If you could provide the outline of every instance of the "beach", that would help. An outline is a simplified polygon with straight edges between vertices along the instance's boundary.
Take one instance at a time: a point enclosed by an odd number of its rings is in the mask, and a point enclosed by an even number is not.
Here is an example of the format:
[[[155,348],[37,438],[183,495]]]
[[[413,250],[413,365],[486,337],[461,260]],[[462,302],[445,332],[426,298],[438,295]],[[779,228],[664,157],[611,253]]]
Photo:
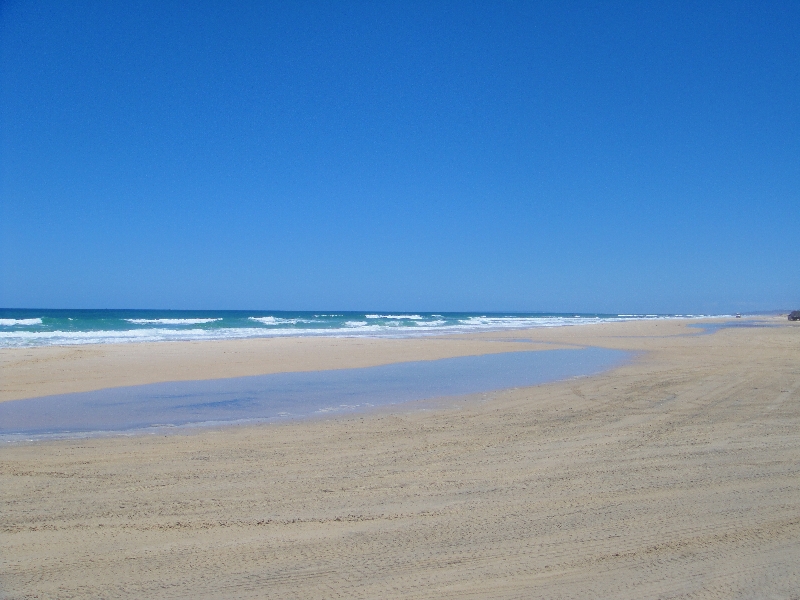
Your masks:
[[[0,349],[1,401],[138,384],[357,367],[522,350],[597,347],[633,352],[628,363],[597,375],[484,394],[381,407],[370,411],[275,424],[209,428],[166,435],[125,435],[4,445],[0,456],[0,597],[307,598],[560,598],[799,597],[800,565],[800,327],[780,317],[757,319],[763,327],[735,327],[704,334],[695,321],[671,319],[394,339],[320,338],[266,338]]]

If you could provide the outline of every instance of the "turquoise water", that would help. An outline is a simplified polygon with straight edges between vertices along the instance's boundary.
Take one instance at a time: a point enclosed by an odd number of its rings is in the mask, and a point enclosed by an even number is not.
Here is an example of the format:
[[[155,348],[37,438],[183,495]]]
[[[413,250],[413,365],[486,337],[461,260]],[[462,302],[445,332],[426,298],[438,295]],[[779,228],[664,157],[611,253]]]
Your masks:
[[[290,336],[397,337],[409,337],[435,334],[518,328],[563,326],[608,321],[621,321],[637,319],[658,319],[701,315],[650,315],[527,313],[419,313],[307,311],[303,312],[271,311],[233,311],[103,310],[0,309],[0,347],[16,347],[149,341],[223,339],[236,338]]]
[[[393,364],[366,368],[279,374],[203,381],[170,382],[44,397],[0,403],[0,439],[7,441],[55,436],[70,437],[128,431],[162,431],[167,427],[195,426],[272,421],[357,411],[382,405],[522,387],[583,375],[590,375],[619,365],[630,355],[626,352],[597,348],[515,352]]]

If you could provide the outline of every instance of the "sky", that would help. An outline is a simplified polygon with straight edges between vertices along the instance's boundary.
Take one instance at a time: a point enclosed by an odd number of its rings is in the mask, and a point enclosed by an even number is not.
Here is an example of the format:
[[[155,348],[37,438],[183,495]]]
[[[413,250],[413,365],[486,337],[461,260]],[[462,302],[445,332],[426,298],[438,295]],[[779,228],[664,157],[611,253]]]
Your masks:
[[[720,313],[800,308],[800,2],[275,2],[0,1],[0,307],[113,308]]]

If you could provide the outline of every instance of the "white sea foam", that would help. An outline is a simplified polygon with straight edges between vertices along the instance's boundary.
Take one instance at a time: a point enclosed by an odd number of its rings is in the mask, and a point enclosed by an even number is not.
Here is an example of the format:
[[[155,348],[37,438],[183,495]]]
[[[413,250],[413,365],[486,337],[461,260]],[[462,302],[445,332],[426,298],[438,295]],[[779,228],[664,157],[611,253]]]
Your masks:
[[[269,316],[264,317],[250,317],[247,319],[254,321],[262,323],[268,325],[273,325],[278,323],[278,321],[275,317]]]
[[[368,319],[385,319],[408,320],[422,320],[425,318],[420,315],[416,314],[412,315],[387,315],[373,314],[369,314],[364,316]]]
[[[160,319],[123,319],[126,321],[136,325],[148,324],[171,325],[191,325],[204,324],[222,320],[221,318],[207,318],[185,319],[176,319],[162,318]]]
[[[570,325],[591,322],[596,322],[599,318],[575,317],[505,317],[477,316],[459,320],[459,323],[467,328],[514,328],[537,327],[548,327]]]
[[[249,320],[255,321],[267,325],[297,324],[300,323],[314,323],[313,320],[294,318],[296,319],[289,319],[279,318],[271,316],[267,316],[263,317],[248,317]]]
[[[38,325],[42,324],[42,318],[31,318],[29,319],[0,319],[0,326],[25,326]]]
[[[506,317],[482,316],[469,317],[458,321],[463,329],[505,329],[547,327],[555,327],[586,324],[602,322],[615,322],[632,320],[631,318],[615,317],[593,317],[577,315],[573,317],[549,316],[540,317],[536,316],[527,317],[523,316]],[[640,319],[643,317],[636,317],[633,319]]]
[[[54,345],[75,345],[105,343],[145,342],[156,341],[201,340],[255,337],[263,334],[264,330],[260,328],[227,328],[214,330],[196,329],[181,329],[147,328],[145,329],[78,331],[0,331],[0,347],[12,347]],[[286,330],[287,334],[295,330]]]

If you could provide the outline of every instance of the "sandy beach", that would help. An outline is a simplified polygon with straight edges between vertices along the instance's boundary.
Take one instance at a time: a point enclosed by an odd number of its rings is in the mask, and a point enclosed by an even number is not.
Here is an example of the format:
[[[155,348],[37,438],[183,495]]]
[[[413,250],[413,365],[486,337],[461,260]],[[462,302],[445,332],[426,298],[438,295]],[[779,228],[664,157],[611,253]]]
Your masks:
[[[166,436],[140,435],[4,445],[0,452],[0,598],[89,597],[170,598],[800,598],[800,326],[775,317],[760,320],[771,327],[723,329],[708,335],[680,320],[641,321],[410,339],[260,339],[211,342],[171,342],[0,350],[0,401],[145,383],[363,366],[517,350],[596,346],[637,352],[631,363],[599,375],[476,396],[390,407],[336,418],[202,430]]]

